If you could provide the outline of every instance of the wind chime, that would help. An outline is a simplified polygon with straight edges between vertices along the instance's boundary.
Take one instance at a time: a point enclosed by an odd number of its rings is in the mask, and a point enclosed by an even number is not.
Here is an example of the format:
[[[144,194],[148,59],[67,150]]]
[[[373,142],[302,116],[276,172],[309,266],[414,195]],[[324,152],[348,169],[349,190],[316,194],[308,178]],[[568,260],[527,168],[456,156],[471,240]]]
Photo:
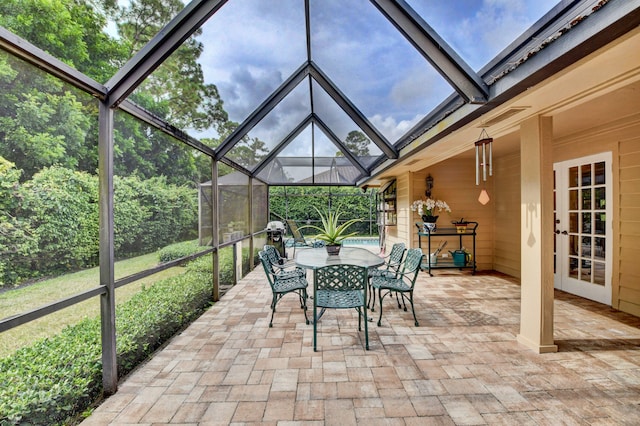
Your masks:
[[[480,180],[481,168],[482,170],[482,181],[486,183],[487,177],[487,164],[488,166],[488,175],[492,177],[492,146],[493,138],[489,137],[485,129],[483,128],[478,140],[475,143],[476,165],[476,185],[480,185]],[[489,202],[490,198],[485,186],[481,191],[478,201],[485,206]]]

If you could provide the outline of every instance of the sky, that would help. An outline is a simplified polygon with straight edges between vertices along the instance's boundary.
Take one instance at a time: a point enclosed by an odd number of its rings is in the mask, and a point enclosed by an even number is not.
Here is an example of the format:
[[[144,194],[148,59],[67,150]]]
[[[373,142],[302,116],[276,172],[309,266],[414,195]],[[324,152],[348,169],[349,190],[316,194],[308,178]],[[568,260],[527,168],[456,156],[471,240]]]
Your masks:
[[[440,75],[397,31],[369,0],[310,0],[312,59],[392,144],[454,91]],[[224,105],[232,120],[241,122],[306,60],[304,0],[229,0],[203,27],[203,33],[198,39],[205,44],[201,60],[206,82],[216,84],[224,101]],[[477,71],[559,2],[553,0],[405,0],[443,38],[472,69]],[[263,139],[280,140],[299,122],[302,110],[309,107],[309,92],[307,83],[301,90],[296,90],[278,112],[270,115],[252,134]],[[346,116],[328,101],[314,101],[315,110],[343,137],[355,126]]]
[[[311,58],[390,143],[394,143],[451,94],[455,91],[421,54],[389,23],[369,0],[310,0]],[[204,47],[200,60],[206,83],[216,85],[231,120],[241,123],[307,59],[305,29],[304,0],[230,0],[205,23],[198,39]],[[473,70],[478,71],[526,30],[558,4],[558,0],[399,0],[415,10]],[[270,149],[283,139],[311,111],[310,85],[306,82],[297,88],[249,134],[266,142]],[[357,127],[318,85],[313,84],[313,109],[342,140]],[[288,149],[286,155],[308,155],[310,141],[305,140],[294,143],[300,149]],[[324,142],[316,154],[334,155],[337,147]],[[185,129],[197,137],[216,137],[215,130],[196,132]],[[371,155],[380,154],[380,150],[371,143]],[[310,132],[304,132],[299,138],[309,138]],[[119,0],[120,6],[128,4],[130,0]]]

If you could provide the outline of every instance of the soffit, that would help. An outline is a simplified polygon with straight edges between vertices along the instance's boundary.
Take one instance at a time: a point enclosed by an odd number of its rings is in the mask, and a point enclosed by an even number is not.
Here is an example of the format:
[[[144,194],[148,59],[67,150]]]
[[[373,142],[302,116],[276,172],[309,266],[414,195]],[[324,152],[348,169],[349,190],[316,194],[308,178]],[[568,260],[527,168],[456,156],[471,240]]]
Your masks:
[[[536,115],[553,116],[554,140],[603,126],[637,114],[640,109],[640,57],[637,53],[640,48],[640,26],[636,29],[544,81],[531,88],[487,114],[481,116],[462,128],[433,144],[428,149],[402,159],[383,173],[377,182],[372,180],[367,183],[374,186],[393,176],[423,169],[452,157],[472,158],[475,154],[474,143],[484,128],[494,140],[492,153],[498,157],[519,152],[519,126],[525,120]],[[506,117],[496,122],[491,122],[498,117]]]

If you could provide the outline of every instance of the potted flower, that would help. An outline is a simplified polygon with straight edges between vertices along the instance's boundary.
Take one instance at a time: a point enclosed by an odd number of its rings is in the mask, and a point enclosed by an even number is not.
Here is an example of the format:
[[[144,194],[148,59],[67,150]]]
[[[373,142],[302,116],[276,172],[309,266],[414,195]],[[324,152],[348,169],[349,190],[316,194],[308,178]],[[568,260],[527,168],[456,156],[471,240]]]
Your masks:
[[[313,225],[305,225],[299,229],[312,228],[319,232],[315,237],[318,240],[325,241],[327,253],[331,255],[335,255],[339,254],[342,241],[347,238],[357,234],[357,232],[347,232],[348,228],[355,223],[363,221],[361,218],[348,220],[341,224],[339,224],[339,219],[341,214],[338,208],[335,212],[329,211],[325,213],[314,207],[319,214],[321,219],[322,225],[321,227]]]
[[[431,223],[435,223],[438,217],[439,216],[434,214],[436,211],[439,212],[445,211],[449,213],[452,212],[446,201],[429,198],[425,199],[427,200],[420,199],[413,202],[411,206],[411,211],[417,211],[421,217],[424,222]]]
[[[461,218],[461,219],[453,221],[452,220],[452,224],[456,227],[457,233],[462,233],[462,234],[466,233],[466,230],[469,222]]]

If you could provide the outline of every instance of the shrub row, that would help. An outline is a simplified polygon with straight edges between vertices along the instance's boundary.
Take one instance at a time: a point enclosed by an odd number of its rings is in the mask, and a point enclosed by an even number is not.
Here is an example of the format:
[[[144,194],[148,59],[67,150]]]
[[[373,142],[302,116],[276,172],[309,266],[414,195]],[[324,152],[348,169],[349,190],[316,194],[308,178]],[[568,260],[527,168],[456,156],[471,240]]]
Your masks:
[[[60,334],[37,342],[31,346],[20,349],[10,356],[0,360],[0,426],[23,424],[40,425],[67,424],[84,411],[102,395],[102,372],[99,318],[86,319],[75,325],[65,328]],[[209,307],[212,297],[212,264],[210,256],[204,256],[188,264],[185,273],[156,283],[152,286],[143,290],[116,309],[117,347],[118,370],[120,376],[127,374],[169,338],[199,316]]]
[[[98,176],[76,171],[57,166],[43,169],[26,182],[20,182],[21,171],[16,169],[14,165],[0,157],[0,287],[19,284],[25,280],[64,273],[97,265],[99,244],[98,201]],[[114,177],[114,241],[116,257],[123,258],[151,252],[170,243],[197,237],[197,193],[196,189],[168,184],[163,176],[141,181],[138,177]]]

